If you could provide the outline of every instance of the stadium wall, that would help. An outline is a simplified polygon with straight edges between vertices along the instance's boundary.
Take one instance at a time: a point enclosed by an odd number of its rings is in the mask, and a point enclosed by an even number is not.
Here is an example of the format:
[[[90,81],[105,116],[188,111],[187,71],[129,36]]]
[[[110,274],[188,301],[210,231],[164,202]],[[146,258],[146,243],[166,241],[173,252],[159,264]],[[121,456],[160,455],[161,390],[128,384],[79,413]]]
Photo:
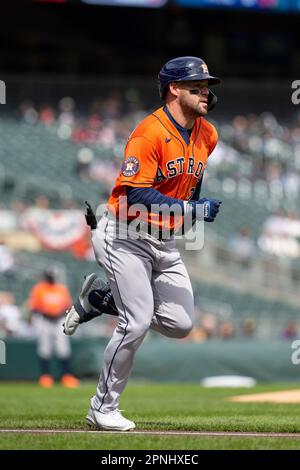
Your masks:
[[[131,379],[140,380],[197,382],[206,377],[220,375],[239,375],[251,377],[260,382],[293,381],[300,380],[300,365],[293,365],[291,358],[293,350],[289,341],[238,340],[222,341],[214,340],[202,343],[193,343],[181,341],[170,341],[163,339],[157,340],[146,340],[137,354]],[[12,339],[6,341],[6,350],[7,356],[6,365],[0,365],[0,380],[37,380],[39,373],[35,341],[27,341]],[[100,370],[104,350],[107,342],[106,338],[100,339],[82,339],[73,341],[73,357],[72,362],[74,373],[82,379],[97,378]],[[58,370],[55,363],[52,364],[57,378]]]

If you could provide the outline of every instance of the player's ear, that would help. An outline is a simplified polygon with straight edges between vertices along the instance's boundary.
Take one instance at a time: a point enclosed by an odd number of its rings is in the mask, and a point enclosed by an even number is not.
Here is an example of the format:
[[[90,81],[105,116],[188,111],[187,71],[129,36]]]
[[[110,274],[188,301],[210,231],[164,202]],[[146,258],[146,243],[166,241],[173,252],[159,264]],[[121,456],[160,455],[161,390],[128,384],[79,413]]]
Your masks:
[[[178,83],[176,82],[173,82],[169,83],[169,91],[171,94],[172,95],[176,97],[179,95],[179,90]]]

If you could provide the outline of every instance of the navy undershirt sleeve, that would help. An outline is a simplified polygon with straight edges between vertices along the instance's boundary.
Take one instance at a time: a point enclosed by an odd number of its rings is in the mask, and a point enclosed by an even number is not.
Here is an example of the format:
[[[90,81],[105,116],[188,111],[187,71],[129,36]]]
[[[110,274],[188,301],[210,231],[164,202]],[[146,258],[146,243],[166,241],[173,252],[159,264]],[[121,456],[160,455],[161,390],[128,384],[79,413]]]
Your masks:
[[[166,196],[161,193],[153,188],[139,188],[126,186],[126,191],[127,201],[129,205],[136,204],[142,204],[146,206],[148,210],[151,209],[151,205],[155,204],[156,205],[160,205],[165,204],[170,207],[174,204],[179,204],[182,209],[182,213],[184,213],[184,204],[183,200]]]

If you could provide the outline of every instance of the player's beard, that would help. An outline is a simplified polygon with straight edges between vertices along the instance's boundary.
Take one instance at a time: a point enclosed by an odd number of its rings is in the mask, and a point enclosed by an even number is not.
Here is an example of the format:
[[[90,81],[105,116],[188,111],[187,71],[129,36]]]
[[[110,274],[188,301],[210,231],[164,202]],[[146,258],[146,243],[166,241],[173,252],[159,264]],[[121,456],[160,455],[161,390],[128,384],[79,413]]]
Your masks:
[[[199,107],[201,106],[199,101],[195,103],[191,101],[191,96],[189,95],[186,97],[185,95],[181,95],[179,98],[179,102],[182,110],[185,116],[189,118],[194,120],[198,117],[205,116],[207,115],[207,109],[203,108],[203,110]]]

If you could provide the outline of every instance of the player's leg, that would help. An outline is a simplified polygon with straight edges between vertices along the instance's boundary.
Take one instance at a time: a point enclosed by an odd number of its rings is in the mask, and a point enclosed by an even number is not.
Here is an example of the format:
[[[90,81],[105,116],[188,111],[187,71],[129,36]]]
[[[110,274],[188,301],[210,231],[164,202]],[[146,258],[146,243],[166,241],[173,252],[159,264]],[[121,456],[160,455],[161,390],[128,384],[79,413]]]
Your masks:
[[[111,339],[105,351],[103,365],[96,394],[91,401],[91,409],[87,417],[89,422],[94,422],[103,429],[122,430],[134,429],[134,423],[123,418],[118,411],[119,397],[126,385],[130,374],[135,353],[148,330],[152,321],[154,304],[151,284],[152,272],[152,259],[153,253],[150,246],[146,251],[146,244],[138,240],[121,240],[115,238],[114,229],[114,221],[106,219],[105,224],[101,226],[101,221],[96,232],[93,236],[93,244],[97,260],[105,270],[119,314],[119,321]]]
[[[79,381],[71,372],[71,367],[70,363],[71,353],[70,341],[68,337],[64,335],[61,329],[61,320],[59,319],[53,322],[53,335],[54,346],[57,358],[59,359],[59,363],[61,371],[61,382],[65,387],[70,388],[75,388],[79,386]]]
[[[151,328],[167,336],[174,337],[184,337],[189,330],[190,320],[192,316],[193,307],[193,293],[188,273],[180,257],[179,252],[175,257],[173,252],[168,262],[168,267],[162,272],[154,272],[152,280],[152,286],[155,299],[155,303],[154,310],[157,315],[153,318],[153,322]],[[113,315],[118,315],[118,313],[109,284],[104,282],[100,277],[93,273],[86,278],[79,297],[81,304],[85,306],[84,319],[80,319],[79,315],[73,306],[67,316],[64,332],[69,335],[74,334],[80,323],[87,322],[103,313],[107,313]],[[172,282],[176,282],[176,286],[184,286],[184,290],[175,288],[172,294],[172,302],[167,301],[170,290],[170,274],[172,274]],[[179,304],[174,305],[174,300],[179,296]],[[163,281],[165,275],[167,283]],[[167,293],[163,287],[167,287]],[[92,308],[91,314],[88,310]]]
[[[167,336],[174,337],[184,337],[189,330],[193,307],[193,293],[188,273],[178,253],[174,259],[173,255],[165,271],[163,272],[154,272],[152,280],[152,286],[155,299],[155,303],[154,310],[157,315],[153,318],[153,322],[151,328]],[[69,335],[73,334],[80,323],[87,322],[103,313],[107,313],[113,315],[118,315],[118,313],[110,287],[108,283],[103,283],[105,282],[93,272],[87,279],[83,285],[80,296],[80,302],[84,305],[91,304],[93,309],[91,313],[87,313],[89,307],[85,307],[84,316],[84,320],[80,319],[79,315],[76,311],[72,310],[68,313],[64,332]],[[170,273],[172,273],[172,282],[175,281],[177,286],[184,286],[184,291],[175,288],[172,294],[172,302],[167,301],[170,290]],[[179,295],[179,302],[174,306],[174,301]],[[165,275],[166,277],[167,283],[163,281]],[[164,287],[168,287],[166,293]],[[189,312],[187,316],[185,312]]]
[[[53,350],[52,331],[52,325],[50,320],[48,320],[41,315],[34,317],[34,322],[37,334],[37,354],[39,359],[40,367],[40,373],[39,382],[42,387],[48,388],[52,386],[54,382],[53,377],[50,371],[50,363]]]
[[[193,326],[192,322],[194,311],[194,301],[192,288],[189,276],[185,266],[177,249],[172,248],[172,242],[168,242],[172,249],[163,249],[160,262],[155,271],[153,271],[152,284],[154,299],[154,314],[151,329],[152,329],[166,336],[174,338],[182,338],[188,335]]]

